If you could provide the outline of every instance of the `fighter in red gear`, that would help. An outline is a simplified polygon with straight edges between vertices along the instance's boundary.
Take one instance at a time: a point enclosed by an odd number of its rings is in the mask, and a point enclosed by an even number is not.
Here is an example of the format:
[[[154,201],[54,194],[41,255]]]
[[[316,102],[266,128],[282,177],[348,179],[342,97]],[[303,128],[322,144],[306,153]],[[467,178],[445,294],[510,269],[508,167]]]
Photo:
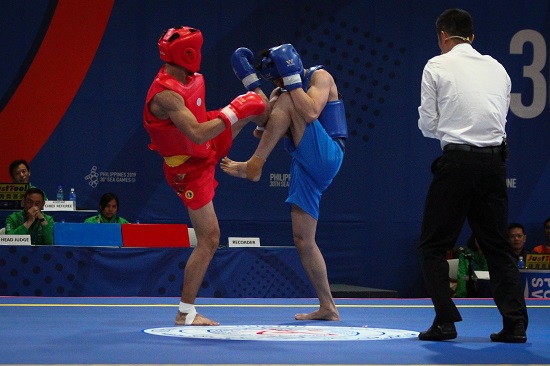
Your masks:
[[[199,73],[203,40],[202,33],[197,29],[189,27],[170,28],[160,38],[158,43],[160,58],[167,63],[161,67],[148,92],[144,109],[144,126],[151,139],[150,149],[157,151],[164,159],[163,170],[168,183],[176,192],[186,207],[197,237],[197,244],[185,266],[183,287],[179,309],[175,321],[177,325],[217,325],[220,324],[197,313],[194,304],[199,289],[211,260],[219,244],[220,230],[212,200],[218,183],[214,177],[216,163],[229,152],[233,137],[237,135],[243,127],[255,117],[263,114],[266,107],[264,100],[257,94],[249,92],[236,98],[225,108],[207,112],[205,105],[205,88],[203,76]]]

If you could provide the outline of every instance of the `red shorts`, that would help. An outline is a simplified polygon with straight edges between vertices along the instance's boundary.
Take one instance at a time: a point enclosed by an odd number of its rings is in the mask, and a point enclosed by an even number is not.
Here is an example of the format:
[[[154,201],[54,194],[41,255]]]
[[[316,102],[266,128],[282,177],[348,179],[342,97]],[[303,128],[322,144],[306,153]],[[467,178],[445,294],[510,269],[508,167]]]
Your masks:
[[[200,208],[209,203],[213,199],[218,182],[214,177],[216,166],[219,160],[228,154],[232,144],[232,136],[231,129],[227,129],[210,141],[212,145],[211,153],[208,157],[202,158],[191,157],[184,163],[175,167],[171,167],[164,163],[163,168],[165,177],[168,183],[178,195],[186,207],[195,210]]]

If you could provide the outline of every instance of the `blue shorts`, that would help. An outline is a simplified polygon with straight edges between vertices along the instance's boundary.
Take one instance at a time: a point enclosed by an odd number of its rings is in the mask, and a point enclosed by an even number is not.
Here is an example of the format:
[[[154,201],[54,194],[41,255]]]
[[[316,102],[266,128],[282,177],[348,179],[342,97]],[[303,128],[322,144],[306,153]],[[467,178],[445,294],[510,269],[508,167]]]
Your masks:
[[[318,120],[311,123],[307,124],[304,134],[298,146],[294,147],[291,140],[287,140],[286,147],[292,157],[289,193],[286,203],[290,205],[294,204],[299,207],[317,220],[319,215],[319,207],[322,194],[330,184],[338,172],[342,163],[344,154],[340,146],[329,136],[321,125]]]

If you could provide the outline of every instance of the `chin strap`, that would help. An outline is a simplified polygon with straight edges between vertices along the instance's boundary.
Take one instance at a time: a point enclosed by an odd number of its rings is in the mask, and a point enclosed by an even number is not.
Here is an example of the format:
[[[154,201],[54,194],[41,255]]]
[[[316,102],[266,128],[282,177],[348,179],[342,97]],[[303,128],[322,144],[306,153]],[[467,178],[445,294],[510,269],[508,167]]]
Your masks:
[[[184,303],[180,301],[179,307],[179,311],[182,313],[186,314],[185,321],[185,325],[191,325],[193,322],[197,314],[194,304],[192,304]]]

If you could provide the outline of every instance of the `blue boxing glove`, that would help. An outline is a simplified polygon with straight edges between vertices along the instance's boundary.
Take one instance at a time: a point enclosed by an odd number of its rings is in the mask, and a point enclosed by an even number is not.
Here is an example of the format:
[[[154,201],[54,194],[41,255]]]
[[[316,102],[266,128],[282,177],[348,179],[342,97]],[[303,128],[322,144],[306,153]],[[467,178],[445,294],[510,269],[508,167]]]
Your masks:
[[[241,80],[245,88],[249,91],[253,91],[257,87],[261,86],[261,81],[260,81],[252,64],[254,62],[254,58],[253,54],[251,50],[247,48],[241,47],[234,51],[231,57],[231,64],[234,72],[238,79]]]
[[[300,56],[291,44],[284,44],[277,47],[272,48],[269,55],[276,67],[278,72],[282,76],[285,87],[288,91],[302,87],[302,79],[304,70]]]

